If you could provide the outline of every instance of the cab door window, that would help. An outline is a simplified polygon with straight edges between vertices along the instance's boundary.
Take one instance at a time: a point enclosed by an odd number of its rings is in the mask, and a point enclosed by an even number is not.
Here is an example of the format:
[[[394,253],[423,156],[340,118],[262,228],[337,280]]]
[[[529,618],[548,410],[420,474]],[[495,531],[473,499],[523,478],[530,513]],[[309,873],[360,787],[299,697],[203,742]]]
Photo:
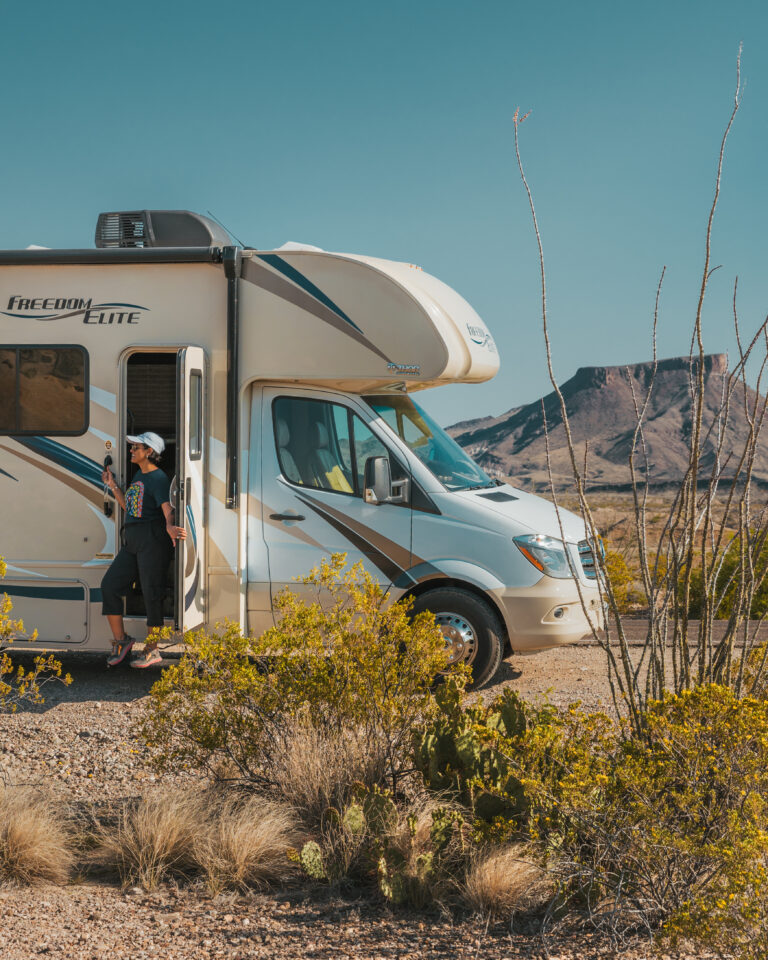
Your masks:
[[[362,497],[365,461],[370,456],[390,456],[394,476],[403,472],[391,457],[389,451],[360,418],[344,405],[320,400],[296,397],[279,397],[273,403],[274,432],[279,465],[283,477],[293,484],[358,497]]]
[[[352,447],[348,415],[345,407],[323,401],[297,397],[279,397],[273,403],[273,419],[278,459],[282,475],[292,483],[307,487],[354,495],[355,481],[352,465]]]

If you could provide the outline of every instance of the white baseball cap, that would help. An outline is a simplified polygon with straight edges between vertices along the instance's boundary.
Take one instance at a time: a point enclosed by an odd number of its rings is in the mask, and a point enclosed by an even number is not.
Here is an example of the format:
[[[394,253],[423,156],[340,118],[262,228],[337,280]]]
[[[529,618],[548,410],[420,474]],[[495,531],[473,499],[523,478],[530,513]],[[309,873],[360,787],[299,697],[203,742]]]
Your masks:
[[[159,435],[153,432],[145,432],[139,435],[129,436],[125,437],[128,443],[140,443],[150,448],[158,454],[162,454],[165,448],[165,442]]]

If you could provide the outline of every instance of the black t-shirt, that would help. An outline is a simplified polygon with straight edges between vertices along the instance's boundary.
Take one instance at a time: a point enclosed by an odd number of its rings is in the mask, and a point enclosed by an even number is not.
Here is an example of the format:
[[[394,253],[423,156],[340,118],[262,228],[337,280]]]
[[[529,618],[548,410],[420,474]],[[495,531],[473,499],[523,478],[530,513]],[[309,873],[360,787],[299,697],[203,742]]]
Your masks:
[[[170,480],[160,468],[143,473],[139,470],[135,475],[125,494],[125,524],[151,522],[165,519],[161,507],[162,503],[169,502],[170,494]]]

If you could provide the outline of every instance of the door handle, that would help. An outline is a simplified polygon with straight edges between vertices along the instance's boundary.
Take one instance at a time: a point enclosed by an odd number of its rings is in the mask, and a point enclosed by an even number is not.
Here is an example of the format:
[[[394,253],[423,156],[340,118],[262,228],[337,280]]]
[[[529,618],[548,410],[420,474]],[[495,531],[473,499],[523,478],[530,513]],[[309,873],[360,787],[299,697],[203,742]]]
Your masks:
[[[281,521],[304,521],[306,516],[292,513],[284,513],[280,514],[274,513],[269,515],[270,519]]]
[[[107,517],[111,517],[113,513],[113,506],[107,497],[107,489],[105,485],[104,492],[103,514]],[[111,455],[107,454],[104,458],[103,465],[105,470],[112,465],[113,461]]]

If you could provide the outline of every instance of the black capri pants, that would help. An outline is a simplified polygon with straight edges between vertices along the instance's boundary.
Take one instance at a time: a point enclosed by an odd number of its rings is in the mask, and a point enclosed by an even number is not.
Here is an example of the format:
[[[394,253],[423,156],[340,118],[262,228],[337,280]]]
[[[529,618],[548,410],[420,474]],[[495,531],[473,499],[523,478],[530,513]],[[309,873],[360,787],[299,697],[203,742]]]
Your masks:
[[[148,627],[162,627],[164,622],[163,613],[167,572],[173,548],[172,542],[166,531],[164,522],[127,523],[124,529],[123,545],[108,569],[101,582],[103,615],[122,615],[124,611],[122,598],[126,596],[133,582],[139,579],[145,603]]]

